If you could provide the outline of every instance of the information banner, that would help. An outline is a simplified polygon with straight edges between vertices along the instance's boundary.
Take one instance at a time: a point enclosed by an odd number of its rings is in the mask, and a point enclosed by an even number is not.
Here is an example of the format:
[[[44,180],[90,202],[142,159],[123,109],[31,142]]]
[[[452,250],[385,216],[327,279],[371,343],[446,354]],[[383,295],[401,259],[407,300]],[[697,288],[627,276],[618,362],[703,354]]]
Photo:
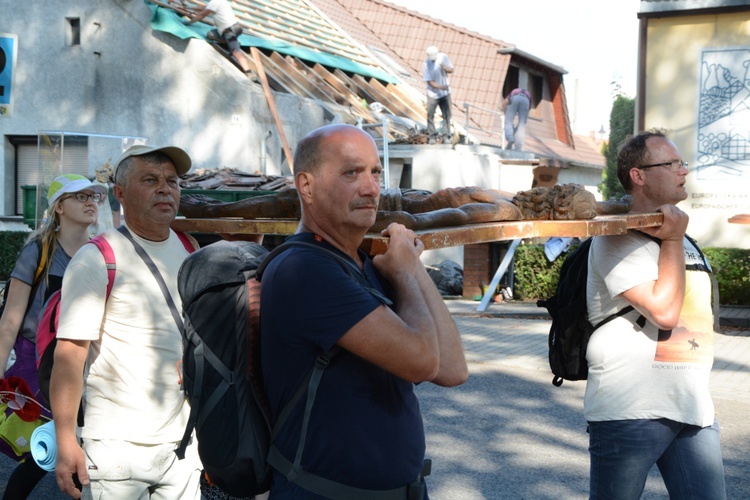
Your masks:
[[[7,34],[0,33],[0,117],[11,117],[13,108],[12,91],[13,76],[17,55],[17,35]]]

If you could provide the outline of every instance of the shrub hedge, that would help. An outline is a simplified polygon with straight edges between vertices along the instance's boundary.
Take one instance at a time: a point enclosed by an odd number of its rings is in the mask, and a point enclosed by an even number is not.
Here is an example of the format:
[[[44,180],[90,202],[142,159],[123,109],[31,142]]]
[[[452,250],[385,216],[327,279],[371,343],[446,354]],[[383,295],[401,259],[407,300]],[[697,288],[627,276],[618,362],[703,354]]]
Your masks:
[[[545,256],[543,245],[520,245],[515,251],[514,268],[515,283],[514,296],[520,300],[536,300],[540,298],[548,298],[554,294],[559,276],[560,269],[565,257],[572,249],[558,257],[555,261],[550,263]],[[750,250],[729,248],[704,248],[703,251],[712,266],[718,282],[721,305],[750,305]]]
[[[15,265],[16,260],[19,253],[29,235],[29,232],[15,231],[0,231],[0,281],[7,281]]]

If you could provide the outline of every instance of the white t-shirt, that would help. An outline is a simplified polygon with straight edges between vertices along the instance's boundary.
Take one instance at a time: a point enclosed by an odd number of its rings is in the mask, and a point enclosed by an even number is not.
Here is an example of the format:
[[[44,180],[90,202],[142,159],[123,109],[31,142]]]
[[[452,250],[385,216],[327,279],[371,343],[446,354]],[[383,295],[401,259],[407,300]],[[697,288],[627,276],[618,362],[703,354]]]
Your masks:
[[[710,372],[713,362],[713,316],[711,295],[712,285],[707,266],[696,247],[685,238],[686,272],[686,293],[677,328],[670,331],[660,331],[648,321],[641,327],[637,323],[641,313],[633,311],[604,325],[595,331],[588,344],[587,357],[589,372],[584,401],[585,417],[590,421],[664,418],[693,425],[708,426],[714,422],[714,408],[708,389]],[[620,294],[640,284],[658,279],[659,244],[634,230],[624,235],[595,237],[590,252],[587,291],[587,304],[591,323],[595,325],[604,318],[630,305]]]
[[[210,0],[205,8],[213,13],[212,16],[216,27],[220,34],[225,30],[238,22],[235,14],[228,0]]]
[[[182,438],[190,408],[179,385],[180,375],[177,364],[182,358],[181,336],[162,292],[154,276],[126,238],[114,229],[104,233],[115,254],[116,266],[114,285],[105,306],[107,275],[103,255],[93,244],[84,245],[75,255],[68,267],[63,282],[58,338],[91,341],[85,372],[84,416],[85,422],[81,436],[93,439],[118,439],[147,444],[177,442]],[[174,232],[164,242],[154,242],[142,239],[130,232],[153,260],[167,284],[177,309],[181,312],[181,300],[177,287],[178,270],[188,253]]]

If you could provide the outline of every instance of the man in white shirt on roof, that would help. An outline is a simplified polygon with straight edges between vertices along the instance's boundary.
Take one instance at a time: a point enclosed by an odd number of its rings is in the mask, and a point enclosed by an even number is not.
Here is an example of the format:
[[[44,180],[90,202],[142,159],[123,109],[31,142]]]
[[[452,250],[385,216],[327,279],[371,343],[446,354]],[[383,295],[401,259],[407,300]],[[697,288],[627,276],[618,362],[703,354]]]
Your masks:
[[[426,49],[427,57],[423,66],[423,79],[426,83],[427,89],[427,128],[430,143],[435,143],[437,139],[441,137],[441,142],[448,142],[451,138],[450,122],[451,118],[451,92],[448,74],[454,72],[454,66],[446,54],[440,53],[437,47],[431,46]],[[442,138],[434,125],[434,114],[439,105],[443,119],[442,130]]]
[[[230,4],[230,0],[210,0],[202,11],[190,15],[189,25],[199,21],[210,15],[214,21],[215,29],[209,33],[209,38],[214,39],[223,39],[226,43],[230,51],[244,72],[249,73],[251,69],[245,54],[242,50],[237,37],[242,34],[243,30]]]

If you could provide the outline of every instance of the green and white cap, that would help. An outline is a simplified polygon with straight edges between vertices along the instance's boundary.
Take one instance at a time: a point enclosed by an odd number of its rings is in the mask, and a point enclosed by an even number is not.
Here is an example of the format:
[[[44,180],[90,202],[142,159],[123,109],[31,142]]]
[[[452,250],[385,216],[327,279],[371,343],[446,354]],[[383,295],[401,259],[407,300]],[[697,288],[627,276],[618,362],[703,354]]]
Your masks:
[[[103,195],[107,195],[107,188],[100,184],[92,182],[84,176],[76,174],[65,174],[54,179],[49,188],[47,199],[50,206],[64,194],[69,193],[74,193],[88,189]]]

